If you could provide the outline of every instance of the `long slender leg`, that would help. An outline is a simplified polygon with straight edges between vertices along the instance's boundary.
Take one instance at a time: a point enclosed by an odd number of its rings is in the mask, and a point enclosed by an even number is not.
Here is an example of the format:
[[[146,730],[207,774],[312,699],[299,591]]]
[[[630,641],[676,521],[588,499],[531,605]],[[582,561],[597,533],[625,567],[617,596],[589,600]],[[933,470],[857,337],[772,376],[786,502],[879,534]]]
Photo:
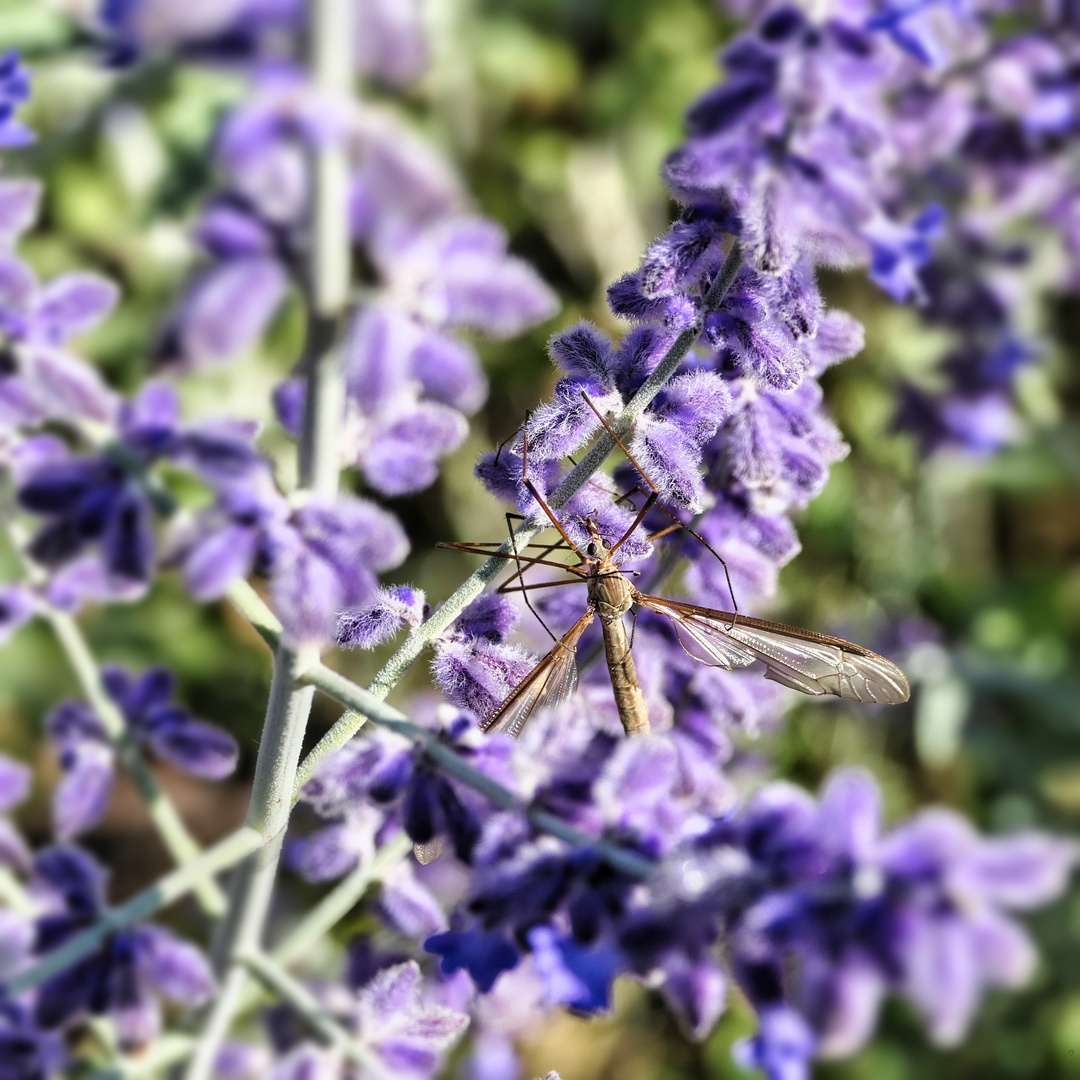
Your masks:
[[[726,582],[730,593],[735,615],[739,613],[733,590],[728,567],[725,561],[700,534],[684,523],[672,512],[657,502],[659,491],[655,483],[647,473],[635,459],[583,389],[582,397],[597,416],[601,423],[652,490],[645,504],[628,531],[611,550],[612,552],[630,536],[642,521],[649,510],[655,505],[672,519],[676,526],[683,528],[698,540],[723,566]],[[664,533],[654,534],[654,538]],[[638,492],[645,494],[639,487]]]
[[[712,546],[696,531],[690,526],[680,520],[676,515],[661,504],[656,504],[658,509],[669,516],[673,520],[673,525],[650,536],[651,540],[680,528],[686,531],[701,543],[720,563],[724,570],[726,583],[731,597],[734,615],[738,615],[738,606],[735,598],[729,570],[726,562]]]
[[[490,557],[514,561],[514,554],[490,550],[482,547],[456,542],[437,542],[437,547]],[[589,576],[580,567],[542,558],[524,555],[517,556],[523,565],[544,565],[583,577]]]
[[[543,553],[549,554],[558,551],[566,551],[575,554],[567,548],[561,539],[547,544],[537,543],[531,543],[521,546],[518,550],[524,553],[530,549],[538,549]],[[475,542],[465,542],[472,548],[499,549],[504,541],[477,541]],[[514,515],[518,517],[524,517],[521,515]]]
[[[532,583],[519,587],[515,587],[510,584],[516,579],[512,578],[494,590],[498,593],[503,594],[532,591],[541,589],[571,585],[580,585],[581,581],[570,578],[560,580]]]
[[[558,640],[533,606],[525,586],[522,562],[518,551],[512,523],[513,518],[521,516],[506,511],[505,518],[513,552],[516,569],[516,575],[509,580],[517,580],[520,584],[520,591],[527,607],[554,642]]]

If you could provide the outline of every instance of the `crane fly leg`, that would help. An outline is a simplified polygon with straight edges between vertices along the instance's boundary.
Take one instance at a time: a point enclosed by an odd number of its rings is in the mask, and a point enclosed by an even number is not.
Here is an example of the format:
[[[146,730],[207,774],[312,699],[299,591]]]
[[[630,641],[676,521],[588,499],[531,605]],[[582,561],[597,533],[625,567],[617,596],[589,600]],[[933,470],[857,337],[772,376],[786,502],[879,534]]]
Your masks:
[[[499,587],[496,592],[502,594],[506,594],[516,592],[525,592],[540,589],[570,585],[578,585],[582,582],[572,578],[559,580],[535,583],[514,587],[510,587],[510,582],[516,579],[511,579]]]
[[[515,561],[515,556],[511,553],[506,553],[489,549],[476,545],[457,542],[447,542],[439,541],[436,547],[511,561]],[[588,576],[578,567],[539,557],[520,555],[517,557],[523,565],[544,565],[583,577]]]
[[[509,537],[513,551],[515,565],[516,569],[515,576],[510,579],[512,581],[517,580],[520,584],[520,589],[509,591],[520,591],[528,609],[548,634],[554,643],[558,640],[546,623],[533,606],[528,594],[523,577],[523,566],[520,554],[518,550],[512,522],[515,517],[521,517],[506,511],[505,518]]]

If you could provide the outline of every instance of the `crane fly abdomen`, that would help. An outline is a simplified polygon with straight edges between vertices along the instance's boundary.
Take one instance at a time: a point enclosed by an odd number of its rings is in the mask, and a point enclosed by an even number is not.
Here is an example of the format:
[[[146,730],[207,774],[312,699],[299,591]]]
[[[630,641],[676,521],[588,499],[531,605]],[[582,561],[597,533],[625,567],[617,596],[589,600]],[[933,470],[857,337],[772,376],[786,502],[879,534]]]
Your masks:
[[[647,704],[638,677],[632,653],[621,615],[606,620],[598,608],[601,621],[605,657],[620,719],[628,736],[647,735],[650,731]]]

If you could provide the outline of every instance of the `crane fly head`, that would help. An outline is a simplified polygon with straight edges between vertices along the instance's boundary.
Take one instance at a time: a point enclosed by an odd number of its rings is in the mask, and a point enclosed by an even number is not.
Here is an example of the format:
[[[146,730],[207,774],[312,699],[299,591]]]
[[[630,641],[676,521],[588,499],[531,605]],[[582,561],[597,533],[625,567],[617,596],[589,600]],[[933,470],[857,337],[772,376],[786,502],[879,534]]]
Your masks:
[[[609,546],[600,533],[598,522],[593,518],[585,518],[584,523],[588,531],[589,540],[585,548],[585,554],[591,560],[599,560],[605,558],[609,551]]]

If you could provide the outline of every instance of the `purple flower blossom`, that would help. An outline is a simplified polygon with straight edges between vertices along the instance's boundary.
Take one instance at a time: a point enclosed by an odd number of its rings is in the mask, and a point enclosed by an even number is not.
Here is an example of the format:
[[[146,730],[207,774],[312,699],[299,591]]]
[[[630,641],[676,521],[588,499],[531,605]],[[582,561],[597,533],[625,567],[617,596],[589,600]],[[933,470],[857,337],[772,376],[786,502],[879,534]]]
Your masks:
[[[58,1074],[68,1065],[68,1056],[63,1041],[57,1034],[42,1030],[26,1007],[16,1002],[4,1001],[0,1003],[0,1060],[3,1080],[41,1080]]]
[[[34,1006],[35,1023],[48,1030],[60,1028],[88,1015],[107,1017],[115,1024],[120,1045],[127,1051],[143,1047],[157,1035],[161,1024],[161,997],[191,1007],[205,1002],[214,990],[209,964],[197,949],[161,928],[146,924],[113,934],[93,954],[42,984]],[[88,854],[71,847],[55,847],[42,852],[35,861],[33,886],[43,909],[37,920],[36,954],[49,953],[101,917],[105,909],[105,874]]]
[[[18,239],[37,220],[42,190],[40,182],[27,179],[0,179],[0,250],[7,252],[13,247]]]
[[[365,605],[342,612],[338,617],[335,641],[341,647],[370,649],[394,636],[404,624],[414,628],[422,621],[426,607],[424,592],[411,586],[394,586],[379,589],[374,598]]]
[[[11,254],[0,254],[0,347],[4,363],[0,364],[0,421],[8,426],[31,425],[47,418],[85,420],[107,422],[114,417],[117,401],[92,368],[68,350],[67,340],[92,328],[113,308],[118,294],[114,285],[103,278],[87,273],[69,273],[42,287],[28,267]],[[29,215],[13,207],[19,225]]]
[[[21,61],[18,53],[12,50],[0,55],[0,148],[13,148],[25,146],[33,142],[35,137],[32,131],[15,118],[14,111],[30,98],[30,78],[29,73]]]
[[[211,420],[185,424],[179,420],[175,392],[163,384],[150,383],[130,402],[124,404],[117,416],[118,443],[101,454],[78,457],[51,435],[26,439],[16,450],[14,465],[20,507],[46,520],[28,547],[32,558],[54,571],[62,571],[51,581],[50,597],[63,607],[74,608],[84,598],[135,599],[147,589],[154,567],[155,549],[153,526],[158,507],[131,465],[145,468],[164,458],[196,470],[211,484],[231,485],[247,480],[263,466],[252,444],[257,426],[234,420]]]
[[[810,1061],[815,1054],[816,1043],[813,1033],[799,1014],[788,1008],[779,1007],[764,1011],[759,1015],[760,1031],[753,1038],[737,1043],[733,1050],[736,1061],[745,1068],[761,1069],[769,1080],[810,1080]]]
[[[0,644],[5,643],[16,630],[31,619],[37,612],[37,598],[26,586],[16,584],[0,586]]]
[[[246,483],[222,487],[216,504],[191,521],[181,523],[171,539],[171,558],[181,565],[187,585],[196,597],[207,600],[222,596],[232,581],[254,571],[269,576],[275,608],[294,644],[325,643],[333,638],[340,614],[368,603],[376,596],[377,574],[401,564],[409,547],[398,520],[372,503],[343,494],[334,498],[310,497],[294,509],[276,489],[267,469],[258,470]]]
[[[519,646],[506,643],[505,639],[521,615],[508,598],[485,595],[472,603],[458,618],[450,629],[435,642],[435,656],[432,662],[432,675],[450,702],[482,718],[487,717],[532,668],[536,660]]]
[[[418,0],[364,0],[356,5],[355,50],[357,65],[362,72],[394,86],[405,86],[415,81],[425,70],[428,60],[428,47],[425,35],[422,3]]]
[[[330,997],[326,1005],[352,1033],[354,1041],[371,1055],[375,1067],[389,1075],[400,1076],[413,1080],[428,1080],[439,1071],[449,1050],[460,1038],[469,1022],[468,1016],[446,1006],[424,1001],[421,971],[414,960],[381,970],[355,994]],[[272,1073],[273,1080],[336,1080],[353,1074],[338,1052],[319,1050],[305,1042],[291,1047]]]
[[[103,669],[102,677],[107,691],[123,712],[131,737],[163,760],[192,775],[218,780],[234,770],[238,753],[235,741],[221,729],[191,717],[186,711],[170,702],[175,689],[175,679],[165,668],[152,668],[135,679],[120,667],[112,666]],[[67,701],[56,707],[46,722],[48,734],[57,746],[63,777],[55,793],[54,816],[57,835],[67,841],[96,825],[105,812],[114,781],[117,752],[98,717],[89,706],[77,701]]]
[[[193,54],[228,59],[245,59],[256,47],[262,34],[271,33],[278,27],[295,26],[301,7],[295,0],[199,0],[179,7],[168,0],[103,0],[100,13],[101,20],[114,39],[114,60],[130,61],[140,53],[172,48]]]

